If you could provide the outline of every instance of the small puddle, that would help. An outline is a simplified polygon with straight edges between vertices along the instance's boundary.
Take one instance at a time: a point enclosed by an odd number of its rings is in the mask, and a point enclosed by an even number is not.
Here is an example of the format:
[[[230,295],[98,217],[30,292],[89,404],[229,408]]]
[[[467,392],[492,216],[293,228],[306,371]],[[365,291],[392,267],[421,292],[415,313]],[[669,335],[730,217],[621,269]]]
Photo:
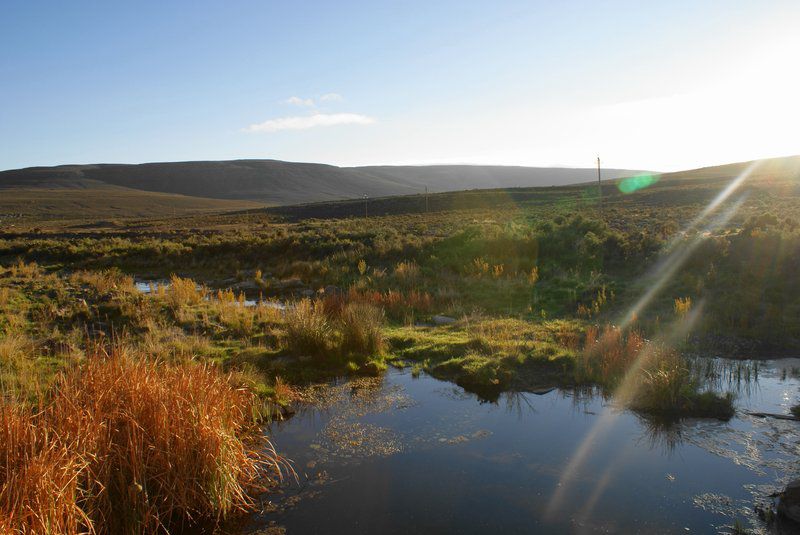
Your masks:
[[[391,370],[383,377],[341,381],[309,389],[310,399],[291,420],[273,423],[267,431],[279,451],[293,461],[301,482],[290,481],[264,498],[263,513],[252,517],[247,534],[281,525],[290,533],[408,533],[431,532],[482,533],[489,531],[512,533],[612,532],[621,533],[730,532],[735,519],[756,532],[765,531],[753,508],[786,482],[800,476],[800,422],[750,417],[744,411],[786,413],[800,396],[799,359],[760,362],[758,377],[745,385],[730,380],[722,387],[737,391],[737,416],[728,423],[710,420],[687,420],[665,428],[627,411],[618,410],[593,393],[556,390],[542,394],[505,393],[497,403],[486,403],[456,386],[423,375],[415,379],[408,370]]]
[[[156,279],[154,280],[138,280],[134,282],[135,289],[144,294],[150,294],[158,291],[163,288],[164,290],[168,289],[170,285],[170,281],[165,279]],[[265,299],[245,299],[242,304],[246,307],[265,306],[282,310],[286,310],[286,304],[280,301]],[[238,305],[239,301],[233,301],[233,303]],[[196,288],[201,289],[200,284]],[[206,296],[206,301],[210,298]]]

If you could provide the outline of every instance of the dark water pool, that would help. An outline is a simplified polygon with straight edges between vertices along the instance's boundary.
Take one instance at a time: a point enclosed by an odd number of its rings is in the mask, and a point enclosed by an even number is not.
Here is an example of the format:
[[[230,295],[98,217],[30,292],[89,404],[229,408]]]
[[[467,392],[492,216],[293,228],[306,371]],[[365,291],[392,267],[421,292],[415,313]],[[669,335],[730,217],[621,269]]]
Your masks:
[[[264,499],[264,512],[253,517],[248,533],[280,525],[290,533],[560,533],[564,532],[639,533],[730,532],[735,522],[759,532],[765,529],[752,509],[787,481],[800,476],[800,422],[752,417],[744,411],[784,413],[800,398],[799,359],[759,362],[758,379],[745,384],[723,382],[723,388],[737,391],[737,416],[728,423],[706,420],[688,420],[664,429],[632,413],[618,409],[591,393],[554,390],[544,394],[507,394],[496,403],[485,403],[460,388],[423,375],[415,379],[409,370],[392,370],[382,379],[359,379],[318,390],[316,402],[303,406],[293,419],[272,425],[269,432],[278,450],[293,460],[301,482],[292,481]]]

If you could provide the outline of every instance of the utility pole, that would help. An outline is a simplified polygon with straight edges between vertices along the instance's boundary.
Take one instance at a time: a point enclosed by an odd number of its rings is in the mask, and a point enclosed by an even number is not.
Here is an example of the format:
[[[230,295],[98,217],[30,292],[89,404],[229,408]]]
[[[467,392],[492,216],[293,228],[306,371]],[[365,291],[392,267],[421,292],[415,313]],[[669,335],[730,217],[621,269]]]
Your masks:
[[[601,163],[599,155],[597,157],[597,167],[598,185],[598,189],[600,208],[602,214],[603,208],[603,197],[602,193],[601,174]]]
[[[365,214],[365,219],[369,218],[368,217],[368,198],[367,194],[364,194],[363,196],[364,200]]]
[[[425,201],[426,213],[430,212],[429,211],[428,192],[428,187],[426,184],[425,189]]]

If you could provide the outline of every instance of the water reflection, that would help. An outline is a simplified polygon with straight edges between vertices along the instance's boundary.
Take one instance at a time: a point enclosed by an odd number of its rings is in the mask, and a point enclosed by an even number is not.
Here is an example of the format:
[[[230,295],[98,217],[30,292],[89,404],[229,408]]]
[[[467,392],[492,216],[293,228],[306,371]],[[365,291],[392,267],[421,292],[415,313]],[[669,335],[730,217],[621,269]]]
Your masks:
[[[512,533],[580,531],[643,532],[708,531],[710,525],[723,532],[737,520],[758,531],[765,528],[753,510],[788,479],[800,476],[798,423],[750,417],[744,411],[786,412],[797,399],[800,380],[793,372],[800,360],[764,363],[717,361],[697,369],[714,388],[737,390],[737,416],[728,423],[708,420],[659,421],[616,408],[595,388],[541,392],[504,392],[494,402],[424,375],[415,380],[408,371],[392,370],[383,378],[362,378],[309,389],[309,398],[291,421],[273,424],[270,433],[281,452],[294,459],[302,484],[290,484],[268,498],[273,513],[253,518],[253,531],[275,521],[294,533],[404,533],[422,531],[484,532],[489,529]],[[581,464],[574,464],[574,451],[585,443]],[[561,505],[555,514],[546,515],[555,495]]]

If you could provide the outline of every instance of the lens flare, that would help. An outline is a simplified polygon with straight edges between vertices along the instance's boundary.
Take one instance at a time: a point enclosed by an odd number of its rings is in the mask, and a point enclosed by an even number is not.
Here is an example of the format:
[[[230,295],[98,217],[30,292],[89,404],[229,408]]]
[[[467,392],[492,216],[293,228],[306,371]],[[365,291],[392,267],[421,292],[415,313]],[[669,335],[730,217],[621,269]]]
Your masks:
[[[620,329],[624,329],[647,308],[654,298],[675,275],[701,243],[712,236],[714,232],[723,227],[736,214],[746,198],[748,193],[742,194],[724,211],[711,221],[705,222],[753,173],[761,163],[754,162],[728,184],[703,210],[666,248],[666,257],[643,279],[648,287],[637,302],[621,318]],[[561,509],[566,493],[577,480],[577,476],[597,442],[611,431],[620,414],[617,410],[609,410],[604,412],[577,448],[562,473],[553,495],[546,508],[545,518],[552,518]],[[641,386],[638,381],[638,374],[651,355],[650,346],[646,346],[640,353],[621,381],[613,396],[614,404],[618,406],[635,397]],[[703,304],[702,300],[698,306],[663,332],[658,338],[663,342],[673,342],[687,337],[702,314]],[[591,492],[582,510],[582,517],[590,514],[603,490],[612,477],[618,463],[614,462],[606,469]],[[629,193],[653,185],[654,180],[633,177],[623,188],[621,181],[620,190],[624,193]]]
[[[628,400],[633,399],[640,388],[638,373],[653,355],[653,344],[648,344],[642,350],[621,381],[613,396],[611,409],[604,411],[578,447],[560,477],[554,493],[549,502],[545,511],[545,519],[553,519],[561,509],[567,492],[579,480],[578,475],[590,456],[591,452],[599,441],[611,432],[622,413],[620,409]],[[701,316],[704,303],[701,301],[696,308],[667,328],[662,336],[655,340],[656,344],[672,344],[686,337]],[[610,481],[613,475],[613,470],[606,470],[599,479],[596,486],[589,494],[589,498],[581,509],[583,516],[590,514],[600,496],[602,490]],[[609,466],[615,467],[624,464],[620,461],[626,454],[624,449],[619,452],[617,459],[621,462],[612,461]]]
[[[651,186],[660,180],[660,175],[654,174],[643,174],[640,175],[624,178],[617,184],[618,189],[624,194],[629,194],[634,192]]]

